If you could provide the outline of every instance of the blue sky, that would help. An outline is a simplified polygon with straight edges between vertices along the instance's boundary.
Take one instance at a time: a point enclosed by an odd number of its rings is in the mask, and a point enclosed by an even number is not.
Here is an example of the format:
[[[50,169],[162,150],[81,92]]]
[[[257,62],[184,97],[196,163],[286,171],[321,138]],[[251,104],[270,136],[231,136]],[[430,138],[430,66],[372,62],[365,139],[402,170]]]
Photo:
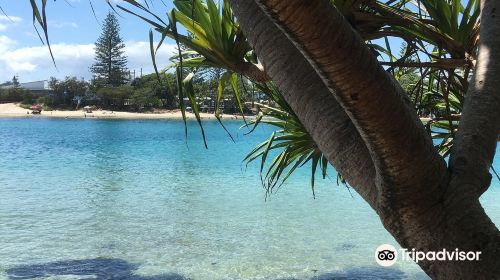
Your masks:
[[[0,13],[0,82],[11,80],[13,75],[18,75],[21,82],[24,82],[47,79],[52,76],[59,78],[66,76],[74,76],[88,79],[92,76],[88,70],[94,59],[94,44],[101,32],[101,27],[93,14],[88,0],[66,0],[48,1],[47,14],[49,25],[49,34],[58,69],[53,66],[47,47],[41,44],[32,23],[32,12],[29,0],[0,0],[0,5],[9,18]],[[126,45],[125,51],[129,61],[128,67],[138,74],[143,67],[143,73],[149,73],[153,72],[149,49],[149,27],[146,23],[134,16],[120,11],[118,18],[120,22],[122,37]],[[167,41],[159,51],[157,61],[160,67],[166,67],[169,63],[169,57],[174,54],[175,47],[172,41]],[[98,21],[102,21],[110,9],[104,0],[92,0]],[[160,15],[166,18],[165,14],[172,8],[171,4],[167,7],[158,1],[153,1],[158,3],[153,9]],[[112,0],[111,2],[129,7],[131,6],[120,0]]]

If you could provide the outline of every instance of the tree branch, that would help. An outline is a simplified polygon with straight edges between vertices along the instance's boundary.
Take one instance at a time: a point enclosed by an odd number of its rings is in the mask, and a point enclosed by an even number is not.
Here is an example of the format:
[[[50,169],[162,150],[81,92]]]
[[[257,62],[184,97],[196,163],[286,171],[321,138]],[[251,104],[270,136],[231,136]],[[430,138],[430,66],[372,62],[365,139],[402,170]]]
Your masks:
[[[474,74],[467,92],[461,121],[450,161],[453,182],[461,182],[460,185],[479,196],[488,188],[491,178],[489,172],[494,156],[500,129],[500,92],[499,88],[500,80],[500,2],[492,0],[481,0],[481,21],[479,53]],[[459,187],[460,191],[464,191]]]
[[[255,82],[265,83],[266,82],[270,81],[271,79],[264,70],[260,68],[256,65],[252,63],[248,62],[244,62],[236,65],[234,70],[238,73],[248,77],[250,79]]]
[[[350,25],[328,0],[309,1],[305,0],[292,0],[284,2],[277,0],[258,0],[261,6],[309,61],[341,105],[346,111],[368,146],[377,171],[379,192],[379,199],[382,204],[400,207],[396,201],[403,200],[406,208],[411,205],[421,207],[437,203],[428,198],[437,199],[436,193],[442,193],[447,182],[447,173],[444,161],[434,148],[431,138],[420,121],[413,107],[402,89],[380,65],[370,50]]]
[[[377,196],[375,184],[375,169],[366,146],[353,124],[345,112],[304,57],[272,22],[258,6],[254,1],[242,0],[231,0],[232,7],[240,22],[244,32],[263,64],[266,72],[279,88],[287,102],[294,111],[320,149],[336,169],[357,192],[375,209]]]

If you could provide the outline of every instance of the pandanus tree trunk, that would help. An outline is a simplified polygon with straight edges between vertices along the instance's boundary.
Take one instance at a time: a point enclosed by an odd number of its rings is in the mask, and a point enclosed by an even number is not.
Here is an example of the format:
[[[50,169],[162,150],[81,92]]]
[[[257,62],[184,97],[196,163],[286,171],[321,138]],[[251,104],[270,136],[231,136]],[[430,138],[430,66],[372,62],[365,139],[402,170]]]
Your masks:
[[[242,28],[263,64],[266,73],[281,90],[285,98],[319,147],[333,165],[378,214],[384,226],[404,248],[427,252],[444,250],[481,251],[480,261],[422,261],[418,263],[429,276],[436,279],[500,279],[500,233],[479,203],[479,197],[489,186],[492,177],[488,172],[492,162],[500,129],[500,95],[498,84],[500,78],[500,4],[493,0],[482,0],[481,5],[481,41],[476,70],[467,97],[456,144],[451,157],[449,167],[433,147],[433,143],[401,87],[379,64],[370,50],[329,0],[230,0],[234,10],[241,23]]]

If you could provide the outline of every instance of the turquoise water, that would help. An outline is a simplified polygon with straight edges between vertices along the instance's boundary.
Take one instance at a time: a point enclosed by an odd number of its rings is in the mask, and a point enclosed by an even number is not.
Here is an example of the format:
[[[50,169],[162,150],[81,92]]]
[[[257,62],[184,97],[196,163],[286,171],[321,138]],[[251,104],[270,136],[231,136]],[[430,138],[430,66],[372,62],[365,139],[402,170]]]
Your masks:
[[[228,129],[237,134],[235,145],[215,122],[205,122],[209,149],[204,149],[196,124],[188,123],[190,133],[186,144],[183,123],[178,121],[126,121],[41,119],[0,119],[0,279],[397,279],[427,279],[418,267],[411,263],[398,263],[391,268],[378,267],[373,258],[374,248],[383,243],[395,243],[368,205],[355,193],[335,184],[335,174],[330,173],[330,179],[318,181],[315,201],[310,190],[308,170],[300,171],[276,194],[265,202],[256,163],[246,168],[241,161],[246,153],[259,142],[268,137],[271,130],[265,127],[246,137],[238,129],[240,122],[227,122]],[[482,203],[496,224],[500,224],[500,189],[498,181],[494,180],[494,185],[482,198]],[[500,169],[498,156],[494,165]]]

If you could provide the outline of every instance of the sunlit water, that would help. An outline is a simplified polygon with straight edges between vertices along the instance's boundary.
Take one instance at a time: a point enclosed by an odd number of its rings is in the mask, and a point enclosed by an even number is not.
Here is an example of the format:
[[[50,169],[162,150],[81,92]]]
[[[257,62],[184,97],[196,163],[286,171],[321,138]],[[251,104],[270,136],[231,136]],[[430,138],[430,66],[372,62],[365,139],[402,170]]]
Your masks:
[[[261,128],[247,137],[237,128],[242,124],[234,121],[226,124],[236,136],[233,144],[216,122],[205,122],[209,150],[204,149],[196,124],[189,123],[189,136],[186,145],[183,122],[177,121],[138,121],[58,120],[42,119],[0,119],[0,279],[295,279],[427,279],[416,264],[399,262],[391,268],[381,268],[374,262],[374,248],[383,243],[395,244],[394,239],[385,231],[376,215],[356,193],[336,184],[333,170],[329,179],[317,181],[315,201],[311,194],[309,170],[301,170],[276,194],[265,201],[256,163],[246,168],[241,160],[251,148],[269,136],[270,128]],[[500,191],[498,180],[493,180],[494,185],[482,198],[483,205],[495,223],[500,224]],[[500,169],[498,156],[495,165]]]

